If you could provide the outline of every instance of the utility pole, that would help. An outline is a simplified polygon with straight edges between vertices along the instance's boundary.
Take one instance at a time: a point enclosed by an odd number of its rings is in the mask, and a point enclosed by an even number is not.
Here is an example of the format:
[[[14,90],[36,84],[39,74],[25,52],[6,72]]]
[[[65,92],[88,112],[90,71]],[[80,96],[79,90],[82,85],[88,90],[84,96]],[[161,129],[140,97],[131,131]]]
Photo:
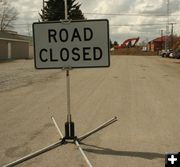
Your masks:
[[[28,24],[27,22],[27,26],[28,36],[32,36],[31,28],[31,24]]]
[[[165,50],[166,52],[169,48],[169,0],[167,0],[167,17],[166,30],[165,44]]]
[[[177,24],[175,23],[169,23],[171,26],[171,49],[172,49],[174,42],[174,24]]]
[[[161,34],[161,49],[162,51],[164,47],[163,36],[163,31],[165,30],[162,29],[160,30]]]

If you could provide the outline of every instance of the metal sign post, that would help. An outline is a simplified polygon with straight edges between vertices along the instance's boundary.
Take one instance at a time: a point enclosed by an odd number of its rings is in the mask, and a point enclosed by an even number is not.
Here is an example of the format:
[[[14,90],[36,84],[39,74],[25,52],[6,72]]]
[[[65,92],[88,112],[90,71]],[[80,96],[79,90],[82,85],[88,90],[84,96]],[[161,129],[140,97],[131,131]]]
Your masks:
[[[67,122],[65,124],[65,138],[68,139],[74,139],[75,135],[75,131],[74,122],[72,122],[71,115],[71,110],[70,95],[70,69],[66,69],[66,80],[67,96]]]
[[[101,21],[101,23],[98,22],[100,26],[99,30],[93,25],[89,23],[88,25],[99,31],[94,35],[91,28],[84,28],[84,40],[86,40],[86,44],[93,45],[92,47],[87,47],[82,48],[81,43],[79,44],[80,48],[74,47],[72,51],[76,57],[73,57],[74,62],[70,61],[63,64],[62,62],[58,62],[57,57],[53,57],[52,52],[58,53],[57,51],[60,44],[49,45],[52,39],[57,43],[56,34],[56,29],[50,29],[44,28],[45,24],[44,23],[39,27],[43,26],[43,30],[36,28],[37,33],[34,32],[35,28],[33,29],[34,35],[35,66],[37,69],[52,68],[50,69],[57,68],[61,68],[66,70],[66,77],[67,99],[67,122],[65,122],[65,135],[64,137],[53,116],[52,120],[60,136],[60,138],[57,142],[50,145],[32,153],[21,158],[17,160],[3,166],[4,167],[12,167],[37,156],[48,151],[49,151],[66,143],[73,142],[77,147],[81,153],[88,166],[92,167],[92,165],[88,159],[80,145],[80,142],[91,135],[99,131],[113,123],[117,121],[117,117],[114,117],[107,121],[102,124],[96,128],[79,137],[75,137],[75,126],[73,121],[72,123],[70,96],[70,71],[74,66],[75,68],[82,67],[109,67],[109,35],[108,31],[107,34],[101,32],[105,29],[108,30],[107,25],[107,21]],[[50,42],[47,44],[43,44],[39,46],[40,41],[38,40],[43,40],[45,30],[49,31],[49,38],[46,39]],[[70,25],[72,31],[71,23],[68,19],[67,4],[67,0],[64,0],[65,8],[65,20],[62,21],[65,23],[69,23],[68,28]],[[78,22],[74,31],[74,38],[80,38],[80,34],[78,30],[77,25],[82,22]],[[79,61],[80,57],[80,53],[78,53],[79,50],[83,50],[83,60]],[[98,47],[94,45],[99,39],[103,41]],[[68,48],[60,51],[61,52],[66,51],[67,56],[69,56]],[[47,58],[48,53],[48,49],[51,45],[50,53],[49,51],[50,56]],[[95,41],[90,41],[93,37],[93,35],[96,36]],[[90,58],[90,49],[92,49],[91,54],[93,57],[93,59]],[[62,61],[67,61],[67,59],[61,57]],[[63,29],[65,33],[66,29]],[[63,37],[63,43],[65,41]],[[105,41],[108,44],[104,44]],[[36,47],[36,42],[38,44]],[[73,45],[71,42],[71,47]],[[38,50],[36,54],[36,49]],[[80,27],[82,28],[82,24]],[[65,45],[69,46],[68,44]],[[77,46],[77,41],[76,44]]]
[[[72,67],[67,67],[66,70],[66,77],[67,93],[67,122],[65,124],[65,136],[68,140],[69,138],[72,139],[74,138],[75,131],[74,133],[74,124],[71,119],[71,110],[70,95],[70,68]],[[65,20],[68,20],[67,2],[67,0],[64,0],[65,8]]]

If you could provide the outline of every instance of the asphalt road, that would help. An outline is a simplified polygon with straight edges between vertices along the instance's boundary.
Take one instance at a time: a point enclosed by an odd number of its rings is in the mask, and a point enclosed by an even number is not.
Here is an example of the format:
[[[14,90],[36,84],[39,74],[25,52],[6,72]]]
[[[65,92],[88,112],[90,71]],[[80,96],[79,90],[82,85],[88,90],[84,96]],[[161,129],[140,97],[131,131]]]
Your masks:
[[[118,116],[118,121],[106,128],[84,140],[83,139],[82,147],[93,166],[100,167],[117,167],[121,166],[130,167],[163,167],[165,162],[164,155],[167,152],[180,152],[180,65],[180,61],[172,59],[165,59],[155,56],[142,57],[144,56],[111,56],[111,68],[87,69],[78,69],[70,71],[71,77],[71,108],[73,121],[75,122],[76,133],[77,137],[98,126],[105,121],[115,116]],[[53,114],[60,128],[64,133],[64,123],[66,120],[66,83],[65,72],[60,70],[45,70],[41,71],[34,70],[33,60],[20,60],[13,62],[0,64],[0,151],[0,166],[10,162],[59,140],[59,136],[51,118]],[[87,166],[84,160],[76,146],[72,144],[66,144],[19,165],[19,167],[58,167],[62,166],[73,167],[83,167]]]

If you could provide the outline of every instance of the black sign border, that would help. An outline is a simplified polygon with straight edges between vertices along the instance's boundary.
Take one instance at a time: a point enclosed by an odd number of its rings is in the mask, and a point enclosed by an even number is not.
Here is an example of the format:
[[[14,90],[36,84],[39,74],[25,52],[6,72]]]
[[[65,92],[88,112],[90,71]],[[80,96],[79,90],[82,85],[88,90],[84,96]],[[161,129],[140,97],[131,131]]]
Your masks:
[[[108,30],[107,34],[108,32],[107,38],[108,38],[107,40],[109,41],[107,45],[108,49],[108,65],[104,66],[84,66],[68,67],[72,69],[73,67],[73,69],[76,68],[99,68],[110,67],[110,46],[109,31],[109,20],[107,19],[90,19],[88,20],[64,20],[56,21],[40,22],[36,22],[32,24],[33,35],[33,39],[34,53],[34,64],[36,69],[60,69],[69,68],[67,67],[55,67],[45,68],[41,68],[36,66],[36,51],[35,42],[36,44],[35,40],[34,35],[35,37],[34,30],[34,25],[37,24],[45,24],[54,23],[69,22],[69,21],[72,22],[90,22],[105,21],[107,22],[107,32]]]

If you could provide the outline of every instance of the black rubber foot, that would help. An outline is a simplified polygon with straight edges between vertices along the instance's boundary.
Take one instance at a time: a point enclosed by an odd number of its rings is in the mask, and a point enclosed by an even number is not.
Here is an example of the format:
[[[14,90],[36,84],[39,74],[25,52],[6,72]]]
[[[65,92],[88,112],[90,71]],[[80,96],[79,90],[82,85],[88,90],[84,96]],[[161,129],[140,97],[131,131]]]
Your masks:
[[[75,137],[75,131],[74,122],[66,122],[65,125],[65,138],[68,139],[74,139]]]

